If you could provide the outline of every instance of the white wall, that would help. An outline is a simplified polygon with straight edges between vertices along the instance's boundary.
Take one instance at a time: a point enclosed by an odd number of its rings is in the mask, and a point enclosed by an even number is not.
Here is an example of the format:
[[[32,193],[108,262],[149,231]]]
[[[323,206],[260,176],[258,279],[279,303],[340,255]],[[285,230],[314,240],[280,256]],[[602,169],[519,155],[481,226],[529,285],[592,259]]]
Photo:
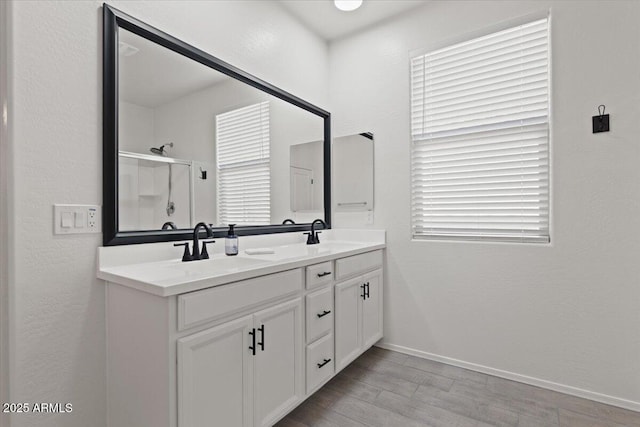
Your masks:
[[[118,112],[119,116],[118,127],[118,136],[119,150],[146,154],[150,154],[150,147],[158,147],[163,144],[157,144],[154,135],[154,128],[155,118],[153,109],[127,102],[120,101],[118,105]]]
[[[10,34],[9,5],[4,2],[0,2],[0,134],[0,402],[10,402],[9,389],[10,372],[9,355],[9,311],[10,307],[8,285],[10,276],[9,271],[9,223],[9,205],[11,198],[9,181],[12,164],[10,160],[11,152],[9,141],[8,115],[7,104],[10,67],[9,62],[10,54],[8,50],[10,44],[8,38]],[[4,413],[0,413],[0,425],[8,427],[8,418]]]
[[[375,134],[375,177],[376,225],[388,230],[385,344],[405,347],[432,357],[448,358],[577,388],[570,391],[640,409],[640,261],[640,142],[640,26],[640,2],[624,1],[593,2],[587,1],[478,1],[434,1],[385,25],[330,45],[331,97],[334,133],[340,135],[369,130]],[[541,12],[550,7],[552,19],[552,245],[410,241],[409,52],[449,41],[460,41],[460,37],[530,13]],[[611,115],[611,133],[591,134],[591,117],[603,103]]]
[[[9,286],[16,309],[11,319],[15,345],[9,348],[13,359],[11,399],[22,402],[68,402],[73,404],[73,413],[56,415],[22,415],[13,417],[12,427],[30,426],[98,427],[106,426],[104,284],[95,278],[96,249],[101,243],[101,235],[52,236],[52,203],[101,203],[102,163],[101,1],[68,2],[64,1],[36,2],[16,1],[11,4],[13,24],[12,47],[14,53],[12,87],[14,170],[14,201],[10,207],[17,232],[16,242],[9,242],[14,276]],[[116,7],[326,109],[328,95],[327,50],[325,43],[305,30],[274,2],[194,2],[176,1],[154,2],[121,1],[113,3]]]

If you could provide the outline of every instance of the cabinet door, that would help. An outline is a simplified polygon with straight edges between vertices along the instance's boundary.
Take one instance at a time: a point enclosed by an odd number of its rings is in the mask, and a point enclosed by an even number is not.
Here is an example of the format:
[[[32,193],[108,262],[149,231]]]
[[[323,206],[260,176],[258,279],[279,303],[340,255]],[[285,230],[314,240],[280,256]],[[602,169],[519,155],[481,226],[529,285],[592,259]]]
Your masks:
[[[338,284],[335,288],[335,341],[336,371],[339,371],[351,362],[360,354],[361,342],[360,337],[362,298],[363,292],[361,276]]]
[[[279,418],[295,406],[303,397],[303,370],[302,311],[302,301],[300,297],[254,314],[254,326],[256,330],[256,355],[254,359],[254,412],[255,426],[270,426]]]
[[[253,327],[252,315],[241,318],[178,340],[177,348],[178,366],[178,409],[179,427],[209,427],[213,425],[251,427],[252,423],[252,401],[253,357],[248,347],[250,346],[249,333]]]
[[[382,299],[382,270],[377,270],[363,276],[362,281],[367,285],[368,291],[366,299],[362,299],[362,349],[363,351],[369,348],[383,336]]]

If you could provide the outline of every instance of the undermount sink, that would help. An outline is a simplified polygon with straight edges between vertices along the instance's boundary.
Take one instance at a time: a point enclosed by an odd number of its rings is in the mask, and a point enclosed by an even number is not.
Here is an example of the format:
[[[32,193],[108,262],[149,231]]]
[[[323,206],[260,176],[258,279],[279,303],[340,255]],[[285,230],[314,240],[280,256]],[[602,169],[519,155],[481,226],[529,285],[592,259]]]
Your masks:
[[[335,241],[328,241],[313,245],[308,245],[303,243],[278,246],[274,248],[274,253],[270,254],[245,255],[254,259],[274,261],[281,261],[289,259],[301,258],[325,254],[336,251],[355,249],[361,246],[361,244],[353,242]]]
[[[217,257],[205,260],[186,262],[182,262],[172,265],[172,268],[178,269],[188,273],[203,274],[217,274],[223,272],[233,272],[247,269],[266,264],[270,261],[261,259],[257,259],[235,256],[232,257],[227,256],[223,257]]]

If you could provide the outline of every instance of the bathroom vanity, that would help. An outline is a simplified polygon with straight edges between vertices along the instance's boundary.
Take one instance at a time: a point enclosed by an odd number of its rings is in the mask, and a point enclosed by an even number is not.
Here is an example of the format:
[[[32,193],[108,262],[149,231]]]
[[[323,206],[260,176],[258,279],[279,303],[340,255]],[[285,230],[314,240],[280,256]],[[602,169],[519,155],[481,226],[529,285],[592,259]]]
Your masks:
[[[106,4],[103,8],[103,248],[99,248],[98,277],[106,281],[108,420],[109,427],[244,427],[273,425],[382,337],[384,230],[323,230],[319,244],[313,225],[331,226],[331,113],[316,106],[163,31]],[[367,182],[352,182],[353,173],[340,175],[343,186],[367,189],[362,194],[342,194],[337,206],[347,212],[373,209],[373,157],[368,155],[369,173],[363,172],[363,150],[357,149],[356,159]],[[185,262],[174,242],[193,238],[196,249],[183,255],[185,260],[201,258],[197,238],[201,224],[218,241],[207,246],[211,259]],[[238,224],[241,252],[236,256],[224,256],[223,241],[229,224]],[[248,254],[247,249],[273,247],[272,253]],[[147,79],[148,70],[171,69],[153,79]],[[310,231],[308,244],[303,232]],[[373,153],[371,142],[364,145]]]
[[[217,242],[210,260],[180,262],[180,250],[167,243],[99,248],[98,276],[107,282],[108,417],[110,427],[176,427],[223,426],[228,427],[271,426],[284,416],[382,337],[383,270],[385,241],[384,231],[326,230],[319,245],[306,245],[300,232],[266,236],[248,236],[242,239],[242,249],[270,246],[272,254],[248,255],[243,249],[236,257],[224,257]]]

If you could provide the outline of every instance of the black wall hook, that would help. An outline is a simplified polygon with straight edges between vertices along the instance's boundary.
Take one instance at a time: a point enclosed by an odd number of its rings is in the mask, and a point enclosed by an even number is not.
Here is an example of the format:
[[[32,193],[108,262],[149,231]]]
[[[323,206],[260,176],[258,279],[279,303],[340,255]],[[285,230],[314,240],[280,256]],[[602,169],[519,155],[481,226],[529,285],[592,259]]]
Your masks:
[[[606,106],[602,104],[598,106],[598,115],[592,117],[592,121],[593,133],[607,132],[610,131],[610,125],[609,114],[604,114]]]

